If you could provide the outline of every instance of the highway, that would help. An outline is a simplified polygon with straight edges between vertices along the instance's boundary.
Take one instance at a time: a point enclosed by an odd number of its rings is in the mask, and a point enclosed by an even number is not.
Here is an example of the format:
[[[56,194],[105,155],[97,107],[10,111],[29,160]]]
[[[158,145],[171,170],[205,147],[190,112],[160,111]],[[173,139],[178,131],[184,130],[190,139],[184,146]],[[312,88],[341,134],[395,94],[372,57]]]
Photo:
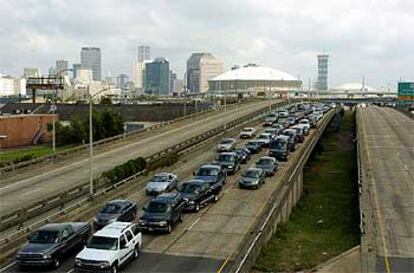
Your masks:
[[[414,120],[392,109],[372,106],[365,108],[359,108],[360,114],[358,121],[362,124],[358,133],[363,145],[363,164],[366,174],[363,178],[363,189],[366,193],[362,206],[368,208],[369,214],[364,216],[367,226],[365,238],[372,254],[368,268],[368,272],[414,272]]]
[[[0,189],[0,216],[23,205],[27,205],[46,197],[57,193],[66,189],[88,181],[89,175],[89,158],[82,153],[80,156],[60,162],[58,166],[53,164],[47,168],[41,167],[39,171],[31,170],[29,171],[19,170],[18,175],[3,179]],[[101,173],[127,161],[136,158],[140,156],[144,157],[159,151],[223,124],[258,110],[268,105],[270,102],[261,102],[251,104],[241,105],[237,108],[222,112],[217,115],[213,115],[158,134],[151,135],[133,142],[129,142],[124,145],[117,143],[114,148],[97,149],[94,158],[94,173],[96,178]]]
[[[238,188],[237,181],[241,173],[256,162],[259,157],[266,155],[268,150],[264,149],[260,154],[254,155],[248,163],[242,166],[242,170],[235,175],[228,177],[228,181],[223,190],[218,203],[212,204],[197,213],[186,214],[183,222],[178,225],[170,235],[155,235],[145,234],[144,237],[142,257],[136,261],[127,265],[121,272],[224,272],[231,264],[233,259],[258,219],[272,193],[277,189],[281,182],[281,178],[298,159],[305,146],[310,142],[316,130],[312,130],[310,134],[306,139],[304,144],[299,145],[297,151],[291,154],[288,162],[281,162],[279,170],[274,177],[267,178],[266,183],[258,190],[243,190]],[[215,145],[210,145],[203,150],[191,155],[173,166],[164,170],[175,172],[184,181],[190,178],[192,173],[201,163],[213,160],[215,153]],[[143,186],[130,193],[128,197],[136,201],[140,208],[151,199],[144,193]],[[73,256],[64,262],[59,270],[47,272],[72,272],[73,264]],[[16,265],[12,265],[0,272],[20,272]],[[238,146],[242,146],[247,140],[238,140]],[[92,215],[87,215],[83,220],[89,220]],[[259,125],[257,129],[263,129]]]

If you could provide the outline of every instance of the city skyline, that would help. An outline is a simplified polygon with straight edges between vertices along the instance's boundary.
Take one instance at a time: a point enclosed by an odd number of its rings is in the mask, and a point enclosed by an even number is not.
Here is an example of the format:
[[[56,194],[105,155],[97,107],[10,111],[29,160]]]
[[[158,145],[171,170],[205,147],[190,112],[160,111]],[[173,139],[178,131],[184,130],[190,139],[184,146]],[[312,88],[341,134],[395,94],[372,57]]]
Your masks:
[[[96,1],[83,1],[81,6],[74,1],[69,3],[57,1],[47,2],[37,5],[25,16],[20,12],[27,3],[23,1],[0,1],[9,17],[0,21],[5,27],[12,26],[0,43],[0,73],[21,75],[24,67],[40,67],[43,73],[59,59],[68,60],[70,64],[79,63],[79,48],[86,46],[100,47],[102,51],[102,74],[106,75],[109,70],[114,75],[124,73],[132,77],[131,67],[137,56],[137,45],[150,45],[152,57],[163,56],[170,61],[172,69],[182,78],[185,71],[186,61],[192,52],[210,52],[223,59],[226,71],[235,64],[253,63],[278,69],[300,77],[305,83],[309,77],[313,80],[317,77],[316,54],[325,53],[330,55],[329,87],[352,81],[360,81],[364,74],[368,84],[378,87],[403,79],[408,80],[413,78],[413,72],[408,69],[414,58],[410,53],[413,42],[414,19],[410,15],[414,4],[405,0],[389,2],[385,1],[368,2],[352,0],[345,4],[341,1],[302,3],[296,0],[277,3],[270,1],[210,1],[206,3],[151,1],[129,2],[119,6],[113,1],[106,1],[93,15],[83,16],[87,10],[96,5]],[[206,11],[216,10],[213,21]],[[64,8],[69,12],[63,14],[52,11]],[[44,20],[51,21],[52,28],[43,24]],[[70,15],[77,20],[64,20]]]

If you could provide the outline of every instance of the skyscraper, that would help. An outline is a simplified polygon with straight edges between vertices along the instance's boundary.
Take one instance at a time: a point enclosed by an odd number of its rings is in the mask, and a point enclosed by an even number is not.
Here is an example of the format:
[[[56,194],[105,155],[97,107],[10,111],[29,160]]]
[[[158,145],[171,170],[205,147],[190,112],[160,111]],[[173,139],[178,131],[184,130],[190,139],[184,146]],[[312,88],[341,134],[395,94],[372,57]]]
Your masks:
[[[319,54],[321,55],[317,55],[318,63],[318,74],[317,89],[321,91],[325,91],[328,90],[328,63],[329,55],[325,54]]]
[[[187,61],[187,69],[186,73],[187,77],[187,89],[192,93],[203,93],[207,92],[208,88],[208,80],[209,80],[223,73],[223,62],[215,57],[210,53],[193,53]]]
[[[124,88],[125,85],[128,81],[128,75],[124,74],[119,74],[117,77],[117,88],[122,88],[120,89]]]
[[[56,73],[58,73],[62,72],[62,73],[60,74],[63,75],[67,75],[68,73],[67,68],[68,70],[68,61],[64,60],[58,60],[56,61],[56,65],[55,69]],[[62,70],[63,71],[64,71],[63,73]]]
[[[73,73],[73,77],[76,78],[77,78],[79,74],[78,72],[81,68],[81,64],[77,63],[72,65]]]
[[[147,60],[150,60],[150,46],[145,45],[141,45],[139,46],[138,47],[138,62],[142,62],[141,63]]]
[[[158,57],[153,61],[145,64],[145,92],[150,94],[157,95],[168,95],[170,87],[170,75],[169,62],[164,58]]]
[[[102,77],[101,70],[101,52],[100,48],[92,47],[82,47],[81,52],[81,65],[82,69],[88,69],[92,70],[92,77],[94,81],[101,81]]]

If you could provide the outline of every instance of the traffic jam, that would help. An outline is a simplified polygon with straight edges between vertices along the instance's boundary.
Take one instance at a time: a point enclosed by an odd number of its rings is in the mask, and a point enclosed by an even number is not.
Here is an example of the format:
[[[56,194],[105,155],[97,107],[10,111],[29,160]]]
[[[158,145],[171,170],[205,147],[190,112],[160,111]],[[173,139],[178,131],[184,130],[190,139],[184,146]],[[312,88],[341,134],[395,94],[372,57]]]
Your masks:
[[[59,268],[69,253],[77,253],[73,264],[74,272],[108,272],[115,273],[129,262],[138,258],[141,252],[143,232],[157,235],[171,233],[176,225],[183,221],[184,213],[196,213],[213,203],[219,202],[221,192],[229,177],[238,173],[237,186],[244,190],[258,190],[271,177],[276,175],[281,161],[288,161],[290,156],[305,139],[311,129],[316,127],[323,115],[337,106],[333,105],[304,103],[296,105],[288,109],[268,113],[262,122],[261,128],[249,127],[243,128],[236,138],[224,138],[217,144],[215,157],[213,161],[201,165],[192,174],[191,178],[181,182],[177,174],[161,171],[150,178],[145,187],[145,194],[151,197],[150,201],[142,207],[142,213],[138,213],[139,208],[136,202],[126,199],[108,201],[94,217],[91,224],[83,222],[49,223],[39,228],[28,236],[26,244],[16,253],[15,261],[20,268],[25,269]],[[250,166],[242,171],[241,165]],[[258,160],[252,161],[259,156]]]

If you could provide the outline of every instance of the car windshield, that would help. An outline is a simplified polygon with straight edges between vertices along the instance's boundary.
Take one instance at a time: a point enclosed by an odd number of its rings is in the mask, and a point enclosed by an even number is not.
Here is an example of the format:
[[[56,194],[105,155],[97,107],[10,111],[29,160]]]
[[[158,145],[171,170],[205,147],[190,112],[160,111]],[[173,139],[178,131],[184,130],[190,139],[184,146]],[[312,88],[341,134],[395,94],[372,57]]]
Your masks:
[[[222,154],[217,157],[217,161],[224,162],[233,162],[234,160],[234,156],[229,154]]]
[[[309,122],[306,120],[302,120],[298,123],[302,124],[306,124]]]
[[[120,212],[122,208],[120,205],[116,204],[106,204],[102,209],[100,212],[102,213],[109,214],[116,214]]]
[[[147,211],[149,212],[156,213],[161,213],[166,211],[168,207],[168,204],[160,202],[152,201],[152,203],[151,201],[147,207]]]
[[[168,177],[164,175],[157,175],[153,177],[152,177],[150,181],[153,182],[166,182],[168,181]]]
[[[247,170],[243,175],[244,177],[251,178],[258,178],[259,176],[259,172],[255,170]]]
[[[29,237],[29,241],[30,243],[43,244],[48,244],[57,243],[59,240],[59,233],[58,231],[40,230],[34,233]]]
[[[219,174],[219,170],[215,168],[200,168],[197,173],[197,176],[217,176]]]
[[[232,140],[228,139],[224,140],[223,140],[219,143],[222,144],[231,144],[234,142]]]
[[[274,162],[270,159],[260,159],[257,164],[258,165],[269,165],[273,163]]]
[[[199,189],[199,185],[191,183],[185,183],[181,186],[179,191],[182,193],[193,193],[197,190]]]
[[[98,236],[92,236],[90,240],[89,240],[87,244],[87,248],[97,249],[110,250],[117,250],[117,246],[118,240],[117,238],[104,237]]]
[[[281,149],[285,148],[286,144],[284,142],[280,141],[275,141],[271,143],[271,147],[269,148],[277,149]]]

